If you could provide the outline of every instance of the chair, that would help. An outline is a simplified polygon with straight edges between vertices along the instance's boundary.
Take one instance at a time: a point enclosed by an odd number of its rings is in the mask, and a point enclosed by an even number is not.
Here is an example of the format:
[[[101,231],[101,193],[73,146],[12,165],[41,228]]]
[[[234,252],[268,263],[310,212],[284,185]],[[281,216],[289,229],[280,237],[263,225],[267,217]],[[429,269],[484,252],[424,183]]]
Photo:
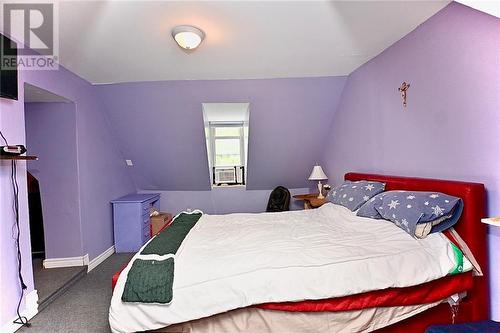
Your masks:
[[[278,186],[271,192],[266,210],[266,212],[274,212],[289,211],[290,197],[290,193],[288,189],[282,186]]]

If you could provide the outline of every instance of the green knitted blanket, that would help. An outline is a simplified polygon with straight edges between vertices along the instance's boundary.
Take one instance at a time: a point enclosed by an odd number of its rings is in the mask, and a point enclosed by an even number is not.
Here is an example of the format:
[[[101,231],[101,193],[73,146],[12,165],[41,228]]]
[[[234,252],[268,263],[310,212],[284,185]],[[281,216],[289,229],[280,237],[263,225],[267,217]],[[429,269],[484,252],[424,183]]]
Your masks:
[[[153,254],[162,256],[170,254],[175,255],[187,235],[201,217],[201,213],[190,214],[180,213],[174,220],[171,226],[164,230],[151,240],[133,263],[131,268],[128,273],[127,279],[121,301],[128,302],[157,303],[170,303],[173,297],[172,291],[174,276],[174,258],[172,257],[162,260],[141,259],[140,256]]]

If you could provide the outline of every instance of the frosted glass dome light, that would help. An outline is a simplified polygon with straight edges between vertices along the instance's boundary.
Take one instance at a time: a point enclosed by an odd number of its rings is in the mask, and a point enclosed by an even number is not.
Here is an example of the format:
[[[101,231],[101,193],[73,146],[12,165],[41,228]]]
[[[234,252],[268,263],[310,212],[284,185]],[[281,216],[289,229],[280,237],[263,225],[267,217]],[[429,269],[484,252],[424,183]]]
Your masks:
[[[198,47],[205,37],[205,33],[201,30],[193,26],[183,25],[181,26],[176,26],[172,31],[172,35],[174,39],[181,48],[188,50],[193,50]]]

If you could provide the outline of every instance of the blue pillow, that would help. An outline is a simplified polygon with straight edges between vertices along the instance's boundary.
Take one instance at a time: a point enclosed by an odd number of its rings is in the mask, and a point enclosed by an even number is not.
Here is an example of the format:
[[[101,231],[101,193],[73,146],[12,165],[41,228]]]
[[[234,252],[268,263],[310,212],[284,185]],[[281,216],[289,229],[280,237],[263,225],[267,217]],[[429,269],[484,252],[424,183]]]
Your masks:
[[[368,201],[374,196],[384,191],[385,187],[385,183],[370,181],[345,181],[344,183],[332,189],[328,194],[329,199],[332,203],[341,205],[353,211],[357,209]]]
[[[383,218],[380,214],[377,209],[377,207],[382,207],[383,199],[384,194],[385,196],[385,192],[382,192],[373,197],[367,202],[361,206],[357,212],[357,216],[370,218],[375,219],[381,219]]]
[[[454,225],[459,219],[463,209],[463,202],[460,198],[437,192],[405,191],[388,191],[374,198],[374,201],[370,201],[358,211],[358,216],[377,218],[382,218],[391,221],[414,237],[422,238],[430,233],[443,231]],[[424,223],[427,223],[425,233],[422,229]],[[374,212],[377,211],[378,215]]]

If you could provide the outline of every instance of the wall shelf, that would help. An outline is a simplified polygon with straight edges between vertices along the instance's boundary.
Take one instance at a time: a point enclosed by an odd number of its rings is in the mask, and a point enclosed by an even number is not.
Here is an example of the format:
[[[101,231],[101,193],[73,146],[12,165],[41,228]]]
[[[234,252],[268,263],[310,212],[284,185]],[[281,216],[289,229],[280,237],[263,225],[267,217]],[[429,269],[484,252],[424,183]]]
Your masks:
[[[0,155],[0,160],[38,160],[38,157],[36,156],[12,156]]]

